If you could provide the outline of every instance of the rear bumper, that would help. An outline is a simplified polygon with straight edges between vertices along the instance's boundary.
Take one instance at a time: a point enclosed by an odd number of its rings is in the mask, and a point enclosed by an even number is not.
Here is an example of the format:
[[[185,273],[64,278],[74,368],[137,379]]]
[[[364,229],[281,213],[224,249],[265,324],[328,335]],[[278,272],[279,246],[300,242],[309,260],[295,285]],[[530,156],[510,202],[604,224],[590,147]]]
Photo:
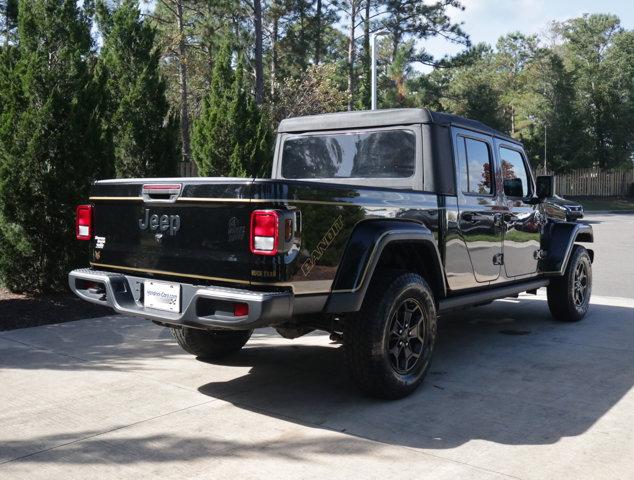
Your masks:
[[[289,292],[261,292],[213,286],[198,286],[181,282],[181,313],[176,313],[144,308],[143,303],[143,283],[146,278],[90,269],[78,269],[69,273],[69,284],[72,291],[79,297],[87,301],[112,308],[120,314],[139,316],[170,325],[207,329],[245,330],[282,323],[290,319],[292,315],[294,295]],[[249,307],[248,315],[237,317],[232,315],[227,307],[235,302],[246,303]],[[86,282],[97,284],[100,289],[90,288]]]

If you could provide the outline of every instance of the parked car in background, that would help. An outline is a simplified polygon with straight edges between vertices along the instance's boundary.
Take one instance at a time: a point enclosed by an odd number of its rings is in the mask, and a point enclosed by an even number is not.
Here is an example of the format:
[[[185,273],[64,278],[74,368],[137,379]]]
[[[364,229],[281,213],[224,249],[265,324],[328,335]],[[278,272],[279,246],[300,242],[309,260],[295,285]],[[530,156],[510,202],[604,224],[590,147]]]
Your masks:
[[[571,200],[564,198],[555,194],[545,200],[545,207],[549,215],[553,217],[568,221],[574,221],[583,218],[584,215],[583,206],[580,204]]]

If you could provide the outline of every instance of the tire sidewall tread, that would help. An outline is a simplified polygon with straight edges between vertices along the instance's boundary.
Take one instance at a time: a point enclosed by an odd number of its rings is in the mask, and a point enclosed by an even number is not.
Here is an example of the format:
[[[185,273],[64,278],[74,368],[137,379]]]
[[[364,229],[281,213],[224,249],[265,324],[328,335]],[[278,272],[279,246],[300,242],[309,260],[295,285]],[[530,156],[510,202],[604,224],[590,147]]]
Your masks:
[[[363,392],[375,397],[393,399],[404,397],[414,391],[422,382],[432,361],[425,362],[416,374],[401,375],[394,371],[385,352],[386,333],[393,310],[404,297],[414,296],[420,301],[431,338],[430,347],[430,359],[433,351],[437,334],[436,309],[433,294],[427,282],[418,274],[399,272],[377,272],[370,287],[367,292],[361,310],[346,321],[344,325],[344,347],[348,368],[353,380]]]

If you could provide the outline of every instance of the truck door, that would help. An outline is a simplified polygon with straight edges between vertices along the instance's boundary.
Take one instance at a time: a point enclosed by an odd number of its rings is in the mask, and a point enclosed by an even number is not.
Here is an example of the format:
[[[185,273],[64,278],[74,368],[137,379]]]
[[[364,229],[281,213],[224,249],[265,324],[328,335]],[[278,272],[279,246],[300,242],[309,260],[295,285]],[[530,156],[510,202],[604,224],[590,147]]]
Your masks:
[[[498,279],[501,269],[503,232],[500,227],[501,217],[499,199],[495,179],[496,171],[494,167],[493,144],[491,137],[466,130],[454,129],[454,148],[457,166],[458,226],[467,247],[476,282],[488,282]]]
[[[537,269],[538,257],[536,253],[540,248],[540,233],[542,218],[536,206],[525,203],[533,194],[533,182],[530,169],[521,147],[496,139],[495,141],[503,184],[503,207],[504,241],[503,248],[505,273],[508,278],[535,273]]]

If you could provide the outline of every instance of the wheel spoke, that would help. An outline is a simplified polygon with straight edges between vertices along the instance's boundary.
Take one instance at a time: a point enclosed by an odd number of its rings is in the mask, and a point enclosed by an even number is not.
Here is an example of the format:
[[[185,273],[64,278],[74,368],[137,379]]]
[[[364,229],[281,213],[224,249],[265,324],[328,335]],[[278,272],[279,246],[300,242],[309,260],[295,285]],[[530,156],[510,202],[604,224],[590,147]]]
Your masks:
[[[386,342],[386,348],[393,368],[400,374],[406,374],[418,367],[421,358],[425,356],[426,349],[429,342],[423,310],[418,300],[410,298],[403,301],[394,312],[390,321]]]
[[[411,338],[419,338],[420,325],[420,321],[419,323],[417,323],[412,327],[410,326],[408,333],[408,337]]]
[[[411,325],[412,313],[414,313],[410,310],[406,308],[404,312],[402,324],[403,328],[407,328]]]

